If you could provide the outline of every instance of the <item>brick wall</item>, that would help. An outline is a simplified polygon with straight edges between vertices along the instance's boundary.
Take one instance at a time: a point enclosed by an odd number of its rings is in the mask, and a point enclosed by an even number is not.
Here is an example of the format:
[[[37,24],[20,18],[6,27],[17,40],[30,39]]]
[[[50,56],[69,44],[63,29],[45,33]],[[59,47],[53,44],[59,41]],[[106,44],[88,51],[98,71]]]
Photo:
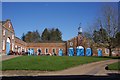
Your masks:
[[[27,43],[27,50],[30,48],[34,49],[34,52],[37,53],[37,50],[40,49],[41,49],[43,55],[44,53],[45,55],[45,49],[48,49],[48,53],[51,53],[49,54],[53,53],[53,49],[55,49],[55,52],[58,56],[59,49],[63,49],[63,52],[65,55],[66,51],[66,43],[64,42],[48,42],[50,43],[44,42],[46,43],[42,42],[40,43]]]
[[[10,50],[13,50],[14,52],[14,46],[15,42],[14,35],[15,35],[14,30],[10,21],[11,20],[6,20],[6,22],[5,20],[3,24],[2,22],[2,34],[1,32],[2,36],[2,43],[3,41],[2,45],[3,43],[5,44],[1,46],[3,46],[2,49],[2,53],[5,54],[6,54],[6,44],[8,37],[10,40]],[[4,48],[3,49],[3,47],[4,47]]]

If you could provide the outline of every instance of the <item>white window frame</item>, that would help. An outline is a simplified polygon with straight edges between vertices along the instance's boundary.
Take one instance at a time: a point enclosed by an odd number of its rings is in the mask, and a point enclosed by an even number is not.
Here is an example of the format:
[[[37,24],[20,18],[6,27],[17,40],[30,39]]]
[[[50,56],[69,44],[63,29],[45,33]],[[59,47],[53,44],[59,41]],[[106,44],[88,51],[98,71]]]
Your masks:
[[[105,48],[105,53],[108,54],[109,54],[109,49]]]
[[[23,48],[24,47],[21,47],[21,53]]]
[[[45,54],[49,54],[49,50],[48,48],[45,48]],[[48,49],[48,52],[47,50],[48,53],[46,53],[46,49]]]
[[[26,49],[25,47],[25,51],[26,53]]]
[[[63,48],[59,48],[60,51],[60,49],[63,50]]]
[[[55,49],[55,54],[56,52],[56,48],[52,48],[52,52],[53,54],[53,49]]]
[[[12,35],[12,39],[14,39],[14,35]]]
[[[22,47],[18,46],[18,52],[21,52],[21,48]]]
[[[42,54],[42,49],[40,48],[37,48],[37,53],[38,51],[38,49],[40,49]]]
[[[12,43],[12,51],[14,51],[14,43]]]
[[[5,50],[5,40],[3,40],[3,50]]]

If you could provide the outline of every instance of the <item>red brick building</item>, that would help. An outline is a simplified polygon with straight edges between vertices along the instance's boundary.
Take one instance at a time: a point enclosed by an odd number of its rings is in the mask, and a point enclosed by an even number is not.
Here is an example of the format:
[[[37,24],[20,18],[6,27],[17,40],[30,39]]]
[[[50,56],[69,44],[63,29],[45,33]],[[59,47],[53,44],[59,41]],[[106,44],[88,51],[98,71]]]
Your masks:
[[[84,55],[86,52],[85,53],[87,47],[88,49],[88,47],[92,48],[93,56],[97,56],[98,54],[97,55],[97,50],[98,48],[102,49],[103,56],[108,56],[109,54],[109,50],[105,48],[101,47],[97,47],[97,44],[95,43],[91,43],[90,40],[85,37],[81,34],[80,34],[77,36],[67,41],[55,42],[48,42],[32,43],[27,43],[16,37],[15,34],[14,29],[10,20],[5,20],[7,21],[1,21],[0,24],[0,32],[1,30],[0,37],[0,45],[2,45],[1,47],[2,51],[1,49],[0,52],[2,52],[3,56],[4,54],[8,54],[10,50],[11,51],[21,53],[22,51],[26,52],[30,49],[33,49],[35,54],[39,53],[38,52],[39,49],[41,52],[41,54],[50,54],[50,55],[54,53],[56,53],[58,55],[59,50],[61,49],[63,50],[63,54],[66,55],[68,54],[68,49],[71,47],[75,48],[74,49],[74,53],[76,56],[76,47],[79,46],[83,46],[84,48],[84,53],[85,51]],[[117,50],[119,51],[119,47]],[[114,51],[113,54],[115,53]]]
[[[27,49],[32,49],[35,51],[33,52],[37,54],[38,49],[40,49],[42,54],[52,54],[53,52],[57,54],[58,54],[59,49],[62,49],[64,54],[66,53],[66,43],[65,41],[57,42],[47,42],[33,43],[27,43],[16,37],[14,31],[12,24],[10,21],[11,20],[8,20],[0,22],[1,26],[0,26],[2,33],[0,35],[1,35],[1,39],[2,43],[1,41],[2,49],[2,54],[8,54],[9,51],[17,52],[19,53],[23,51],[26,52],[29,50]]]

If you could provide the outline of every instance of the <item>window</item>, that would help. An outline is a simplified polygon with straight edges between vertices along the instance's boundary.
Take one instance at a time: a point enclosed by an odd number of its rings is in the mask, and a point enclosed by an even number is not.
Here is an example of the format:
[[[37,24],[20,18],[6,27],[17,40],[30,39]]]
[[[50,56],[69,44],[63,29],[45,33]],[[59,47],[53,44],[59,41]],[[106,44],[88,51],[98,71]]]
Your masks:
[[[3,30],[3,34],[4,36],[6,31],[4,30]]]
[[[105,48],[105,53],[108,54],[109,54],[109,49]]]
[[[25,47],[25,51],[26,53],[26,49]]]
[[[5,40],[3,40],[3,50],[5,50]]]
[[[46,47],[45,52],[46,53],[48,53],[48,49]]]
[[[14,39],[14,35],[12,35],[12,39]]]
[[[12,43],[12,51],[14,51],[14,43]]]
[[[52,52],[55,53],[56,53],[56,49],[53,49]]]
[[[17,49],[17,45],[15,45],[16,50]]]
[[[60,48],[59,48],[59,50],[64,50]]]
[[[37,50],[40,54],[42,52],[40,48],[37,49]]]

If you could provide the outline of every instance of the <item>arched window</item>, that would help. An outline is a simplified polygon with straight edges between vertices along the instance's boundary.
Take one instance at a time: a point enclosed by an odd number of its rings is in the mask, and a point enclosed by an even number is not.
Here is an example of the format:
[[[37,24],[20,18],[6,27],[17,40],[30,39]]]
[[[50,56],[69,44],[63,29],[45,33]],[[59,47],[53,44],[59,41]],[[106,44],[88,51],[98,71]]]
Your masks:
[[[49,53],[48,52],[48,48],[45,49],[45,54]]]
[[[54,47],[52,50],[53,53],[56,53],[56,49]]]

